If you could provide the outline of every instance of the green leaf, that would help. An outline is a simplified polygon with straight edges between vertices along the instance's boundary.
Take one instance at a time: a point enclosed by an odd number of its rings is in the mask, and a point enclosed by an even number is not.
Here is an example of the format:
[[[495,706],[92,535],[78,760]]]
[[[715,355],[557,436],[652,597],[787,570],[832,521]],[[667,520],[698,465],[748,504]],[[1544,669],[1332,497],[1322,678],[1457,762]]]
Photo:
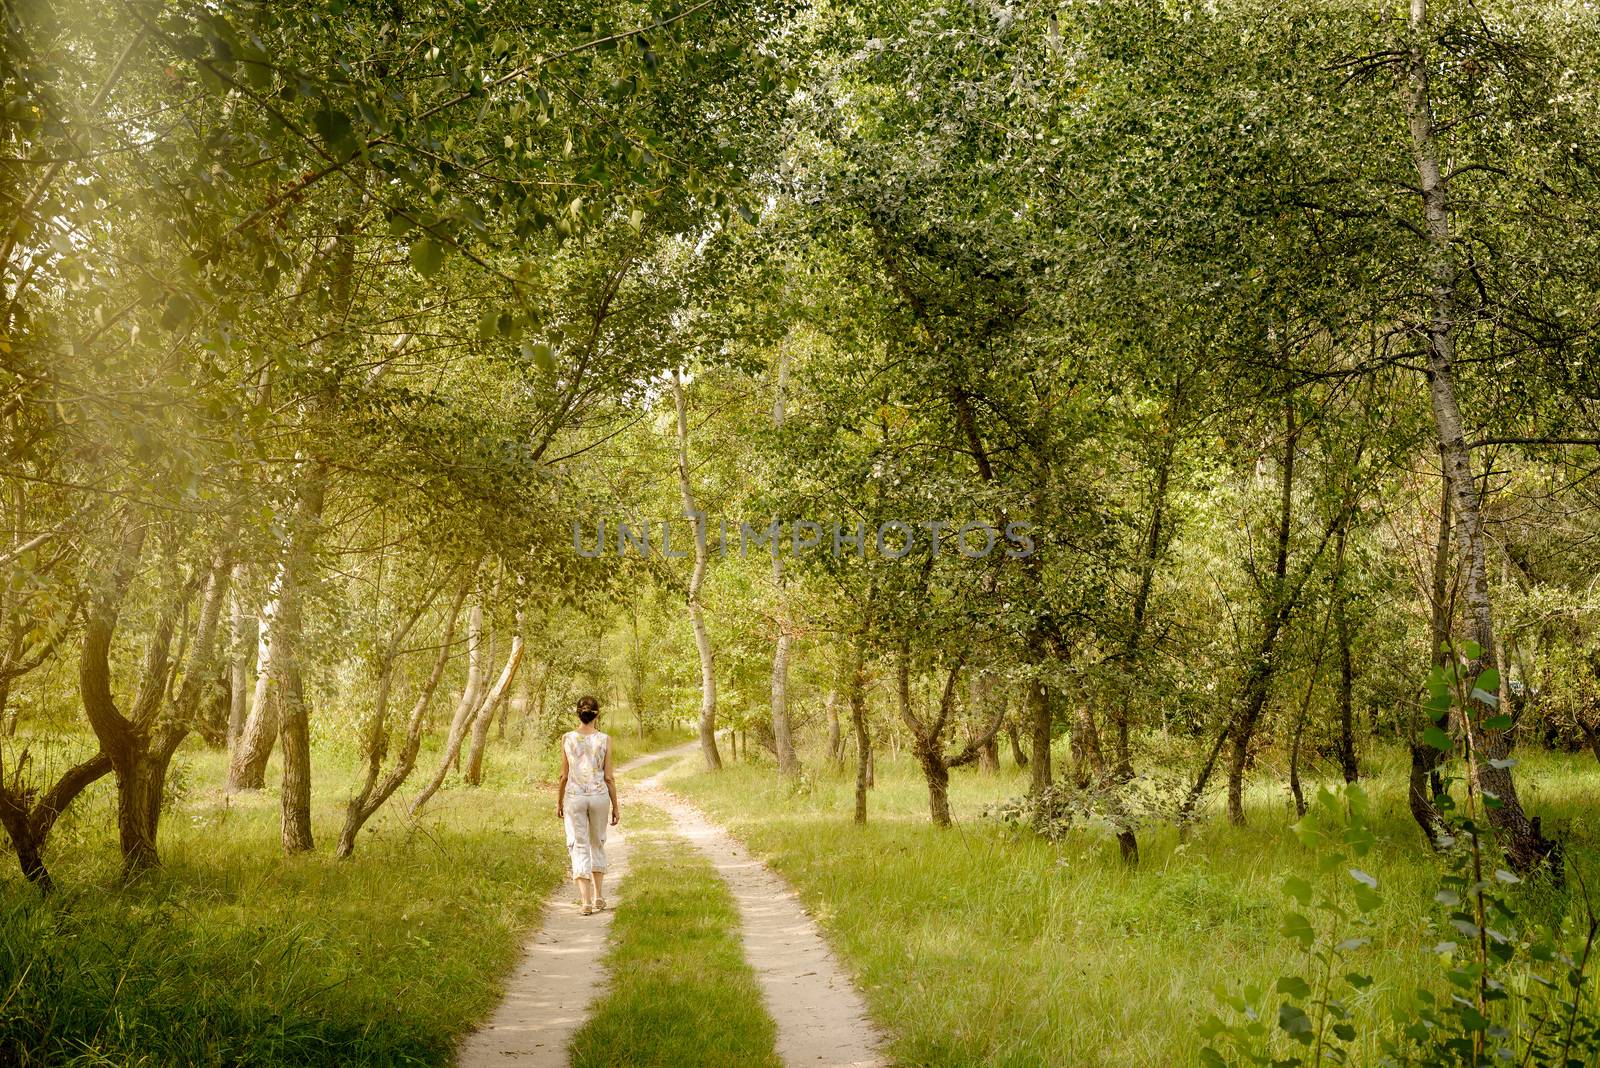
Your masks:
[[[1513,721],[1511,716],[1507,714],[1502,714],[1490,717],[1484,721],[1483,725],[1485,729],[1496,730],[1505,730],[1510,729],[1513,725]]]
[[[329,146],[344,146],[353,142],[353,126],[349,116],[340,111],[329,109],[323,109],[316,112],[312,119],[313,127]]]
[[[1289,912],[1284,917],[1282,927],[1282,933],[1287,937],[1299,943],[1305,948],[1309,948],[1316,938],[1316,933],[1314,928],[1306,917],[1299,913]]]
[[[534,363],[536,367],[547,372],[553,372],[555,368],[554,356],[550,344],[543,342],[532,343],[526,341],[522,346],[521,350],[524,357]]]
[[[1296,1040],[1309,1045],[1314,1030],[1312,1022],[1305,1012],[1298,1007],[1285,1001],[1279,1006],[1278,1021],[1279,1027]]]
[[[1466,640],[1462,646],[1462,651],[1468,660],[1477,660],[1483,655],[1483,649],[1481,645],[1475,641],[1471,640]]]
[[[1442,752],[1449,752],[1453,746],[1453,741],[1445,731],[1436,726],[1430,725],[1424,729],[1423,736],[1424,743]]]
[[[410,252],[410,263],[424,278],[431,278],[442,268],[444,256],[442,246],[433,238],[425,236],[412,245]]]
[[[191,303],[185,296],[179,294],[174,296],[168,301],[161,318],[162,327],[169,330],[175,330],[187,322],[193,311]]]
[[[1497,693],[1500,685],[1500,675],[1497,669],[1490,668],[1483,671],[1474,682],[1474,687],[1490,693]]]
[[[1284,882],[1284,892],[1304,907],[1309,906],[1312,898],[1312,886],[1308,881],[1298,876],[1288,876]]]
[[[1310,985],[1301,976],[1285,976],[1278,979],[1275,987],[1278,993],[1285,994],[1291,997],[1300,998],[1309,997],[1312,991]]]

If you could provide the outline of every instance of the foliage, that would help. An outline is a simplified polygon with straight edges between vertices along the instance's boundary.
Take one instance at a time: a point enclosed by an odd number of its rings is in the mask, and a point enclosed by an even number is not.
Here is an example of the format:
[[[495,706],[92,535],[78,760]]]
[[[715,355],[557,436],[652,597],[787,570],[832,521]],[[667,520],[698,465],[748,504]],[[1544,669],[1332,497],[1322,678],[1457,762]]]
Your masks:
[[[1384,1038],[1385,1062],[1400,1065],[1484,1065],[1506,1063],[1552,1066],[1586,1063],[1600,1052],[1600,1002],[1596,998],[1592,955],[1600,921],[1587,897],[1582,900],[1583,918],[1569,923],[1564,912],[1549,926],[1540,924],[1534,904],[1516,889],[1523,880],[1498,867],[1492,829],[1481,822],[1480,809],[1497,801],[1475,794],[1470,776],[1464,779],[1467,803],[1460,808],[1445,794],[1438,799],[1447,816],[1441,839],[1446,865],[1433,901],[1444,913],[1433,921],[1444,937],[1434,947],[1444,980],[1418,987],[1411,1002],[1394,1008],[1395,1030]],[[1210,1043],[1201,1057],[1206,1064],[1351,1064],[1351,1002],[1373,985],[1372,974],[1343,970],[1347,957],[1370,944],[1371,914],[1383,905],[1376,877],[1351,865],[1367,855],[1375,840],[1367,797],[1358,785],[1334,793],[1324,789],[1293,832],[1313,855],[1324,878],[1320,889],[1298,876],[1285,879],[1284,892],[1300,909],[1314,905],[1315,919],[1293,909],[1284,912],[1282,932],[1305,953],[1302,969],[1278,978],[1272,994],[1283,996],[1272,1013],[1273,996],[1258,986],[1219,995],[1239,1019],[1229,1024],[1212,1015],[1202,1032]],[[1435,669],[1429,680],[1430,706],[1443,718],[1454,708],[1461,712],[1470,749],[1476,709],[1495,706],[1496,679],[1452,665]],[[1442,729],[1432,727],[1427,742],[1443,750],[1455,744]],[[1338,880],[1343,892],[1326,887],[1327,878],[1343,868],[1351,881]],[[1477,656],[1469,643],[1462,649],[1469,659]]]

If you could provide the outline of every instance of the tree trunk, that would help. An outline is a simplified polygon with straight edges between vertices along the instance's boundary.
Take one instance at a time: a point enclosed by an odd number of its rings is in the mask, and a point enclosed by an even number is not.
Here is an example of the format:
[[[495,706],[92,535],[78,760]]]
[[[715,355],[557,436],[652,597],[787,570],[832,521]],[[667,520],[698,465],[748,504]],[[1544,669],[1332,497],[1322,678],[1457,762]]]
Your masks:
[[[310,813],[311,781],[308,704],[304,690],[301,659],[304,613],[304,593],[311,581],[315,564],[314,552],[320,530],[329,474],[327,464],[316,460],[306,477],[297,505],[283,566],[271,668],[279,678],[279,729],[282,747],[281,836],[284,849],[290,854],[309,851],[314,847]]]
[[[1035,679],[1030,684],[1029,696],[1031,737],[1030,794],[1037,796],[1049,787],[1052,779],[1051,750],[1053,721],[1052,716],[1051,695],[1048,687],[1042,679]]]
[[[1124,669],[1131,683],[1138,667],[1151,594],[1164,536],[1164,524],[1171,469],[1176,448],[1176,436],[1171,425],[1172,407],[1176,407],[1179,398],[1175,394],[1169,413],[1168,440],[1157,467],[1150,520],[1143,543],[1139,583],[1132,609],[1129,635],[1123,650]],[[1113,706],[1114,749],[1115,759],[1114,775],[1120,781],[1128,781],[1134,776],[1129,743],[1129,708],[1134,688],[1130,685],[1123,691],[1122,700]]]
[[[836,767],[842,764],[844,754],[840,720],[838,713],[838,688],[830,688],[825,700],[825,714],[827,725],[827,763]]]
[[[681,374],[674,370],[672,381],[677,415],[677,468],[682,502],[693,529],[694,563],[687,595],[688,609],[700,662],[702,698],[698,729],[703,758],[708,770],[719,770],[722,764],[716,741],[716,685],[713,653],[700,599],[707,568],[709,550],[706,515],[696,507],[688,466],[688,423],[687,404]]]
[[[782,555],[776,551],[772,555],[772,577],[777,595],[776,634],[774,646],[771,691],[771,722],[775,754],[780,775],[791,778],[799,776],[800,763],[793,744],[787,699],[792,630]],[[780,344],[777,362],[773,426],[781,431],[785,418],[788,365],[788,350]]]
[[[1019,732],[1015,719],[1008,714],[1004,728],[1010,743],[1011,752],[1015,766],[1019,768],[1026,768],[1029,764],[1029,757],[1021,745]]]
[[[780,774],[792,778],[800,774],[800,763],[793,744],[787,699],[790,652],[792,639],[788,632],[789,622],[785,614],[781,614],[778,623],[780,631],[774,642],[773,668],[771,690],[771,721],[775,753]],[[780,565],[775,561],[775,568]]]
[[[249,712],[238,735],[231,754],[226,788],[228,792],[262,789],[265,782],[265,772],[278,732],[277,695],[273,692],[272,647],[277,602],[275,596],[263,609],[255,627],[257,636],[256,679]]]
[[[83,790],[113,771],[109,757],[101,753],[72,767],[38,800],[29,805],[29,793],[18,785],[17,790],[0,783],[0,820],[12,842],[23,875],[43,893],[50,893],[56,886],[43,860],[42,854],[50,833],[58,818]]]
[[[1580,721],[1579,725],[1585,736],[1592,753],[1598,762],[1600,760],[1600,731],[1592,723],[1585,721]]]
[[[1326,648],[1326,642],[1330,623],[1338,610],[1338,592],[1339,572],[1336,566],[1333,586],[1330,590],[1330,602],[1321,627],[1306,687],[1295,718],[1289,765],[1289,785],[1298,818],[1305,816],[1306,806],[1299,774],[1300,759],[1304,729]]]
[[[861,825],[867,823],[867,791],[871,781],[871,740],[869,735],[865,695],[865,665],[868,625],[864,620],[863,627],[852,648],[848,684],[848,697],[856,743],[857,759],[855,793],[854,822]]]
[[[227,744],[230,754],[236,751],[246,722],[252,653],[257,640],[258,624],[255,616],[249,612],[241,586],[243,567],[235,565],[230,602],[230,639],[228,663],[229,677],[229,709]]]
[[[478,670],[478,684],[475,689],[473,702],[465,711],[460,727],[461,743],[452,760],[451,768],[459,774],[462,770],[462,755],[468,744],[478,720],[494,664],[498,659],[499,634],[490,632],[486,644],[481,651]]]
[[[1428,24],[1426,0],[1411,0],[1407,59],[1401,94],[1418,175],[1427,238],[1426,265],[1430,308],[1427,326],[1429,395],[1442,455],[1454,494],[1466,564],[1465,589],[1470,638],[1479,646],[1479,656],[1466,667],[1470,676],[1497,667],[1498,655],[1487,575],[1487,553],[1478,491],[1455,386],[1455,265],[1447,178],[1439,163],[1429,81],[1430,58],[1425,49]],[[1509,732],[1486,727],[1465,709],[1469,741],[1478,751],[1473,764],[1478,788],[1499,801],[1487,812],[1514,869],[1525,874],[1544,864],[1553,847],[1523,810],[1509,761]]]
[[[533,699],[532,680],[536,666],[530,663],[528,669],[517,674],[516,681],[508,707],[510,713],[517,721],[517,738],[522,738],[525,733],[527,721],[532,711]]]
[[[1339,752],[1343,777],[1346,784],[1353,784],[1360,778],[1354,734],[1353,709],[1353,664],[1347,606],[1348,597],[1345,570],[1346,527],[1341,525],[1336,546],[1334,575],[1332,592],[1335,634],[1338,648],[1340,676],[1338,694]]]
[[[455,630],[462,604],[470,587],[470,581],[462,585],[449,609],[443,636],[430,673],[418,694],[407,722],[406,739],[392,769],[380,779],[384,747],[383,726],[380,720],[368,738],[366,775],[362,788],[349,804],[334,856],[342,859],[351,856],[360,829],[401,786],[414,768],[429,708],[450,657]]]
[[[987,711],[995,706],[995,688],[992,672],[983,671],[974,673],[971,684],[970,697],[972,709]],[[987,775],[997,774],[999,767],[998,730],[989,734],[987,740],[979,746],[976,759],[979,771]],[[1001,722],[1005,722],[1005,710],[1002,706],[999,712]]]
[[[919,747],[917,757],[925,777],[928,789],[931,821],[935,826],[948,827],[952,824],[948,796],[949,773],[939,751]]]
[[[489,727],[498,706],[506,697],[513,679],[517,674],[521,663],[524,645],[522,636],[519,632],[513,637],[507,660],[496,682],[482,701],[480,710],[474,719],[472,731],[472,742],[466,763],[465,778],[468,785],[477,786],[481,784],[483,759],[487,741]]]
[[[1081,699],[1073,701],[1070,744],[1072,749],[1073,774],[1078,786],[1082,787],[1093,781],[1097,782],[1107,780],[1108,772],[1093,713],[1086,701]]]
[[[1431,646],[1430,665],[1443,667],[1450,662],[1449,646],[1452,614],[1449,593],[1449,572],[1451,549],[1453,492],[1448,470],[1441,469],[1439,523],[1432,570],[1430,594]],[[1437,789],[1437,771],[1446,754],[1422,740],[1416,716],[1408,724],[1410,760],[1408,792],[1408,806],[1429,845],[1437,850],[1444,823],[1434,799]],[[1450,725],[1448,712],[1437,721],[1428,721],[1448,732]],[[1429,720],[1425,710],[1420,718]]]
[[[951,823],[948,799],[948,771],[944,763],[938,725],[921,720],[912,707],[910,689],[910,654],[908,644],[902,643],[896,663],[896,698],[899,714],[911,734],[914,753],[923,772],[928,790],[931,819],[935,826],[948,827]],[[953,687],[958,669],[951,672],[950,684],[946,687],[947,695]]]
[[[468,611],[468,676],[449,729],[444,752],[433,776],[411,803],[409,814],[414,818],[442,785],[450,770],[457,760],[463,740],[476,713],[482,688],[484,672],[482,642],[483,615],[481,605],[475,603]]]
[[[121,849],[124,860],[124,877],[132,877],[159,864],[156,836],[162,790],[158,770],[148,753],[130,754],[118,776],[117,807],[117,822]]]
[[[978,757],[978,770],[985,775],[993,775],[998,773],[1000,765],[999,760],[998,737],[991,737],[987,743],[980,749]]]
[[[1280,509],[1273,577],[1264,603],[1262,637],[1256,657],[1248,667],[1240,712],[1231,731],[1231,751],[1227,783],[1227,806],[1229,819],[1235,826],[1244,826],[1245,820],[1242,798],[1242,784],[1254,731],[1266,702],[1275,670],[1276,641],[1291,609],[1288,591],[1288,562],[1293,513],[1293,485],[1298,436],[1293,390],[1289,390],[1284,403],[1284,452],[1280,467]]]
[[[122,542],[109,573],[98,580],[86,612],[79,667],[79,688],[85,712],[117,779],[117,819],[125,880],[159,864],[156,835],[166,763],[188,726],[163,731],[154,745],[151,737],[166,698],[171,664],[171,647],[177,617],[199,583],[182,581],[176,576],[175,548],[169,544],[162,565],[165,578],[164,602],[151,636],[137,693],[127,716],[116,706],[109,656],[121,608],[144,547],[146,530],[131,516],[123,531]],[[208,598],[214,625],[217,606]],[[212,589],[221,593],[220,580]]]

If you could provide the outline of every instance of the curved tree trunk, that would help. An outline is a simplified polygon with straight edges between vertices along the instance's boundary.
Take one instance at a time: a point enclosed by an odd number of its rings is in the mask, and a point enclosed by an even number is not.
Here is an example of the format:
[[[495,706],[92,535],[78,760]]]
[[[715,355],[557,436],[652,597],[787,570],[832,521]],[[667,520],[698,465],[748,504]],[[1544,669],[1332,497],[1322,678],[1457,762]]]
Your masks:
[[[455,630],[461,607],[470,586],[469,582],[462,585],[449,608],[444,631],[430,674],[419,691],[407,722],[406,735],[394,765],[386,775],[380,776],[386,738],[381,719],[377,720],[368,739],[366,775],[361,789],[348,803],[344,822],[334,854],[341,859],[352,855],[360,829],[387,801],[406,780],[414,768],[429,708],[450,657]]]
[[[130,518],[110,572],[97,585],[86,613],[79,667],[79,684],[84,710],[117,779],[117,821],[125,878],[132,878],[160,863],[156,837],[166,772],[173,752],[191,728],[207,684],[215,679],[216,630],[227,588],[228,567],[224,555],[217,553],[208,572],[183,580],[177,575],[176,550],[170,544],[165,552],[163,605],[152,634],[136,696],[126,716],[116,705],[109,655],[121,608],[142,553],[146,535],[143,525]],[[162,722],[172,667],[171,648],[177,617],[202,584],[206,583],[196,636],[188,655],[187,670],[169,716]]]
[[[277,602],[275,596],[263,609],[256,624],[257,642],[257,675],[249,711],[231,753],[226,788],[228,792],[260,789],[264,786],[266,768],[278,734],[277,696],[273,688],[272,656]]]
[[[483,762],[490,725],[498,708],[506,699],[513,680],[517,675],[522,660],[524,645],[523,637],[518,633],[513,637],[506,662],[497,680],[482,700],[480,708],[473,722],[471,744],[466,762],[464,776],[468,785],[477,786],[481,784]]]
[[[1298,436],[1293,389],[1284,401],[1284,452],[1280,467],[1280,509],[1273,576],[1264,601],[1261,639],[1254,658],[1246,670],[1242,703],[1230,734],[1231,750],[1227,779],[1227,810],[1230,821],[1238,827],[1245,823],[1242,795],[1242,782],[1248,761],[1250,744],[1268,697],[1276,665],[1276,643],[1292,609],[1288,586],[1288,564],[1293,512],[1293,489]]]
[[[482,624],[483,616],[481,605],[473,604],[468,613],[468,676],[449,729],[445,749],[433,776],[411,803],[408,812],[414,818],[442,785],[451,768],[456,762],[464,738],[478,707],[484,672],[482,656]]]
[[[698,728],[703,758],[709,770],[720,770],[722,763],[716,741],[716,683],[713,653],[700,599],[707,569],[709,551],[706,515],[696,507],[688,466],[688,425],[687,402],[681,374],[674,370],[672,381],[677,417],[677,470],[683,506],[693,528],[694,563],[687,595],[687,604],[700,662],[702,699]]]
[[[1139,665],[1151,594],[1165,536],[1165,520],[1171,468],[1175,457],[1177,436],[1173,429],[1174,413],[1181,391],[1181,386],[1169,407],[1166,446],[1158,463],[1149,524],[1143,540],[1139,582],[1132,608],[1129,635],[1122,651],[1123,667],[1131,684],[1123,690],[1122,699],[1112,708],[1115,762],[1113,773],[1118,780],[1126,782],[1134,777],[1129,741],[1130,705],[1135,692],[1131,680]]]
[[[23,875],[44,894],[54,890],[54,881],[43,860],[43,849],[57,819],[85,788],[112,772],[110,757],[101,753],[68,769],[40,799],[29,805],[29,794],[19,786],[0,785],[0,820],[12,842]]]

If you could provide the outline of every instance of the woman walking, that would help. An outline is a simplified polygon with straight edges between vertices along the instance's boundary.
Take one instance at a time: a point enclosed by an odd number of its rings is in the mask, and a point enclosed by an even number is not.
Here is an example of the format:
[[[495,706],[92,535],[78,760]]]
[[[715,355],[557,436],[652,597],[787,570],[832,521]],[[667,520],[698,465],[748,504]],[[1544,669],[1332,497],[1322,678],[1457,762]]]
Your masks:
[[[573,878],[579,887],[581,913],[586,916],[606,908],[602,885],[607,866],[604,848],[607,826],[617,826],[621,814],[616,798],[609,736],[595,728],[600,706],[594,697],[585,695],[577,702],[578,727],[562,736],[562,766],[558,788],[557,816],[564,820]]]

